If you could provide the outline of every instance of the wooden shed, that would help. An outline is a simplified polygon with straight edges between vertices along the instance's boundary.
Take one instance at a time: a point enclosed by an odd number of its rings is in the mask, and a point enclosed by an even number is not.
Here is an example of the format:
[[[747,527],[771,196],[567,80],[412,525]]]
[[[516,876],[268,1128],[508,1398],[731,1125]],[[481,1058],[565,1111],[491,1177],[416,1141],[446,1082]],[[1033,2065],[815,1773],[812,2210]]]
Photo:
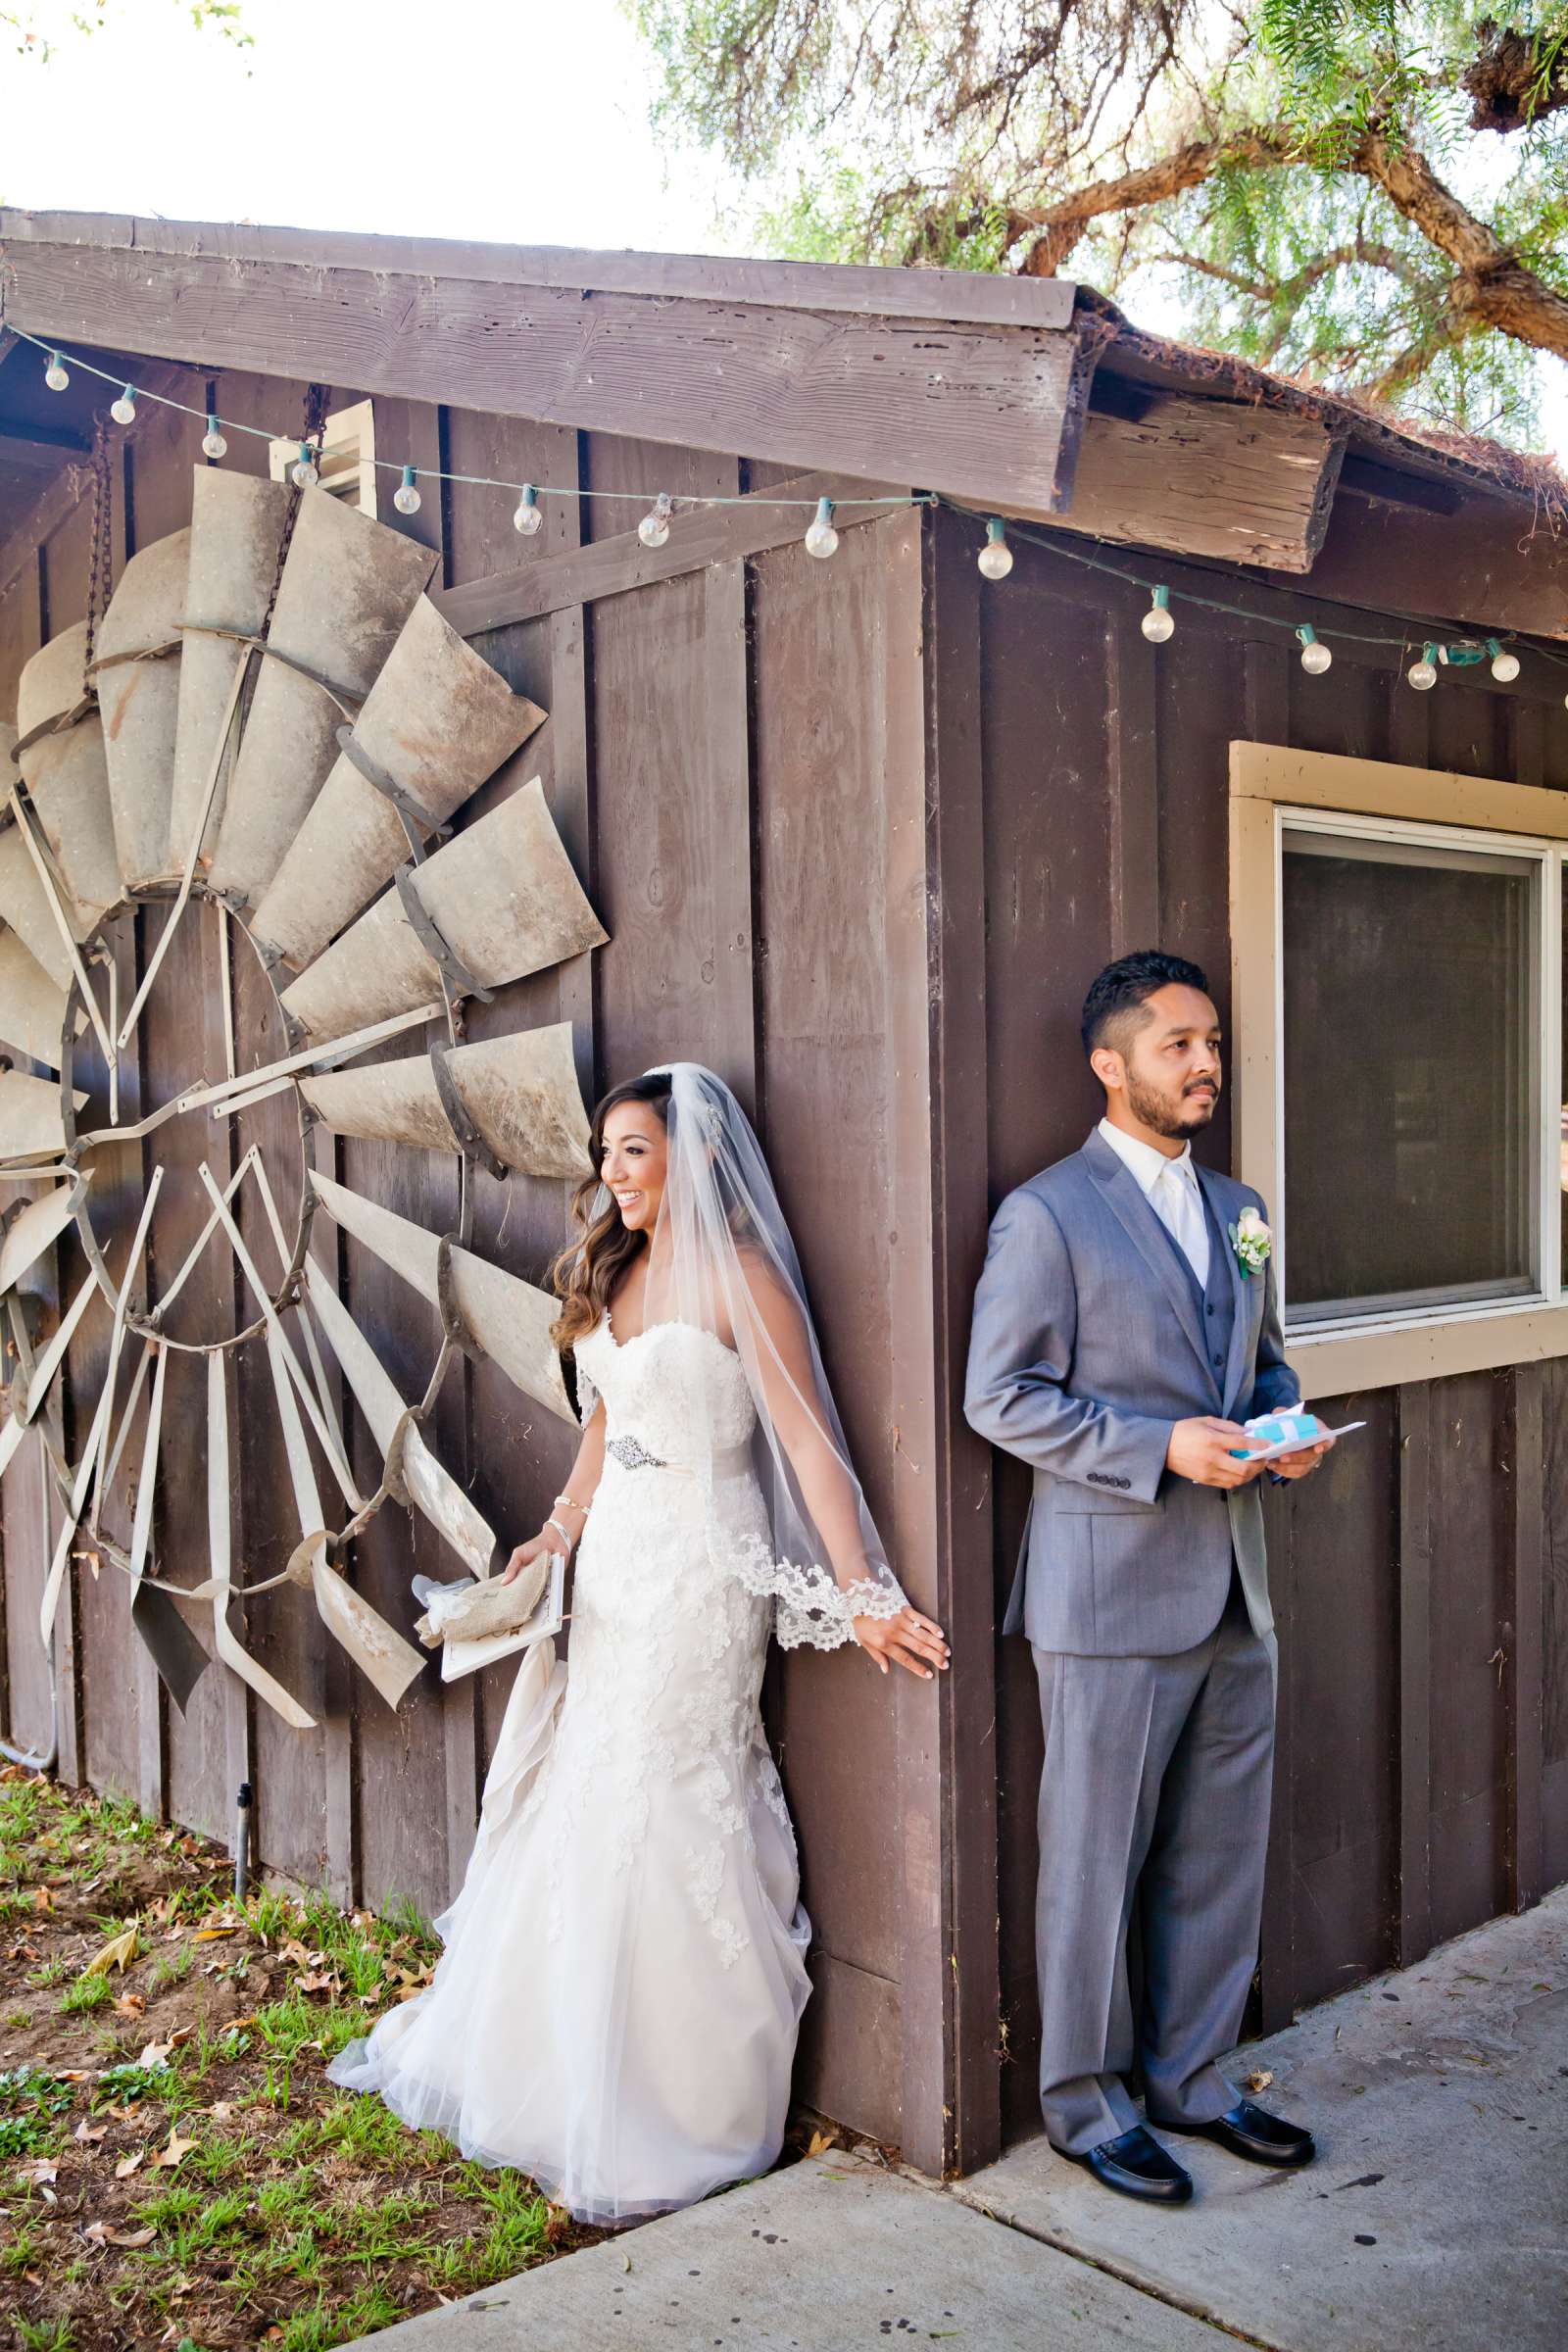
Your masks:
[[[586,1094],[675,1054],[710,1062],[754,1109],[793,1221],[855,1454],[907,1590],[951,1629],[956,1664],[941,1688],[875,1681],[852,1653],[778,1658],[769,1702],[818,1936],[800,2095],[934,2171],[974,2168],[1036,2124],[1031,1927],[1039,1725],[1028,1652],[997,1638],[1027,1481],[969,1435],[959,1411],[971,1295],[996,1199],[1081,1141],[1098,1109],[1075,1029],[1084,987],[1109,956],[1155,942],[1206,965],[1232,1040],[1232,1093],[1202,1149],[1265,1190],[1279,1227],[1291,1348],[1312,1397],[1365,1427],[1307,1488],[1267,1497],[1282,1655],[1279,1767],[1258,2003],[1265,2025],[1568,1879],[1568,1317],[1561,1199],[1564,850],[1568,850],[1568,532],[1549,472],[1475,444],[1444,446],[1215,357],[1152,341],[1066,282],[458,244],[0,213],[0,720],[36,650],[90,614],[132,556],[188,524],[207,416],[228,425],[227,471],[285,479],[294,442],[322,423],[334,489],[429,551],[437,609],[546,721],[455,819],[461,837],[533,776],[609,940],[469,1005],[469,1040],[567,1022]],[[358,1676],[288,1582],[237,1602],[231,1623],[314,1718],[295,1730],[221,1668],[172,1705],[117,1575],[87,1548],[71,1566],[55,1628],[59,1772],[223,1839],[247,1779],[264,1868],[367,1904],[444,1905],[461,1878],[511,1669],[419,1683],[392,1709]],[[182,927],[119,1084],[151,1108],[223,1070],[277,1058],[273,999],[216,920]],[[455,1478],[509,1538],[535,1526],[570,1456],[571,1433],[488,1360],[456,1364],[429,1429]],[[37,1605],[62,1525],[45,1458],[24,1447],[3,1483],[5,1737],[20,1746],[52,1739]],[[303,1184],[286,1109],[273,1098],[170,1143],[147,1272],[155,1294],[209,1214],[195,1167],[261,1154],[283,1200]],[[291,1557],[287,1459],[263,1352],[237,1362],[234,1584],[269,1583]],[[206,1420],[175,1357],[151,1551],[165,1580],[209,1578]],[[407,1395],[427,1368],[443,1324],[354,1241],[321,1232],[311,1248]],[[318,1128],[315,1166],[433,1234],[454,1216],[449,1159]],[[566,1230],[562,1181],[479,1177],[472,1250],[534,1283]],[[396,1627],[412,1624],[409,1572],[437,1549],[421,1522],[383,1510],[354,1546],[350,1581]],[[65,1353],[62,1435],[73,1460],[85,1443],[112,1333],[99,1300]],[[29,1339],[45,1348],[86,1263],[69,1226],[24,1276]],[[92,1211],[105,1238],[137,1222],[147,1143],[101,1153]],[[181,1304],[221,1321],[241,1303],[232,1263],[208,1251]],[[815,498],[834,500],[839,551],[819,563],[801,544]],[[164,918],[145,906],[118,983],[134,992]],[[978,568],[989,516],[1006,521],[1007,576]],[[520,484],[548,488],[536,536],[512,527]],[[380,1450],[346,1407],[352,1460],[373,1482]],[[635,530],[658,492],[676,502],[662,546]],[[394,511],[390,463],[424,482],[417,513]],[[122,381],[146,394],[125,425],[97,423]],[[106,1515],[130,1528],[135,1446]],[[1155,588],[1175,633],[1145,634]],[[1303,627],[1333,665],[1302,668]]]

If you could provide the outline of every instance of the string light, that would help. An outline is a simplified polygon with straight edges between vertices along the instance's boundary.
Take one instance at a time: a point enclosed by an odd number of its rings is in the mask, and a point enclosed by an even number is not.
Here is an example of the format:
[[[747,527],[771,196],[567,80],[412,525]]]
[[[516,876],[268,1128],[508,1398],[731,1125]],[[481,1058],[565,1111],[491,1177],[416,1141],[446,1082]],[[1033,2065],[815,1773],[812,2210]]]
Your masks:
[[[813,557],[824,560],[831,558],[836,553],[839,543],[839,535],[832,522],[833,503],[829,497],[824,496],[819,499],[814,518],[806,531],[804,542],[807,552]]]
[[[1140,625],[1150,643],[1165,644],[1176,631],[1169,588],[1074,545],[1020,525],[1013,534],[1054,554],[1144,589],[1152,598]],[[1461,666],[1489,660],[1496,682],[1510,684],[1521,674],[1520,657],[1495,637],[1425,642],[1422,655],[1405,673],[1415,691],[1430,691],[1437,683],[1439,665]],[[600,489],[579,481],[555,488],[426,468],[439,481],[518,492],[513,522],[519,535],[533,538],[544,525],[540,498],[631,500],[638,492]],[[804,542],[814,557],[835,553],[839,540],[832,497],[808,498],[751,493],[693,495],[681,503],[704,508],[812,507]],[[1183,590],[1181,601],[1256,625],[1290,628],[1299,644],[1306,673],[1321,676],[1333,665],[1333,654],[1312,626]],[[122,425],[135,419],[138,398],[206,422],[202,453],[216,463],[228,450],[219,417],[162,393],[141,391],[126,383],[109,412]],[[104,368],[15,327],[15,336],[46,356],[44,381],[52,391],[65,391],[73,378],[66,363],[108,384],[119,380]],[[995,581],[1008,576],[1014,560],[1002,516],[990,516],[978,561],[982,573]],[[858,508],[906,510],[943,506],[969,513],[937,491],[914,491],[855,499]],[[676,501],[662,491],[637,527],[642,544],[654,550],[666,545]],[[366,463],[400,475],[393,506],[406,514],[417,512],[421,502],[414,466],[372,457]],[[287,476],[297,488],[314,487],[321,478],[309,441],[301,441]],[[1396,648],[1409,640],[1368,630],[1337,629],[1330,634],[1348,643]],[[230,423],[229,429],[274,444],[280,437],[263,426]],[[1542,648],[1531,653],[1558,669],[1563,663]]]
[[[673,503],[668,493],[661,492],[657,497],[654,507],[638,525],[638,536],[642,544],[649,549],[659,549],[665,545],[669,537],[669,518],[673,511]]]
[[[1160,644],[1168,641],[1175,632],[1175,620],[1169,610],[1169,588],[1163,584],[1153,586],[1151,609],[1141,617],[1141,631],[1150,643]]]
[[[1005,527],[1002,517],[994,515],[988,518],[986,526],[986,541],[977,558],[978,567],[983,576],[995,582],[1006,577],[1013,567],[1013,556],[1005,541]]]

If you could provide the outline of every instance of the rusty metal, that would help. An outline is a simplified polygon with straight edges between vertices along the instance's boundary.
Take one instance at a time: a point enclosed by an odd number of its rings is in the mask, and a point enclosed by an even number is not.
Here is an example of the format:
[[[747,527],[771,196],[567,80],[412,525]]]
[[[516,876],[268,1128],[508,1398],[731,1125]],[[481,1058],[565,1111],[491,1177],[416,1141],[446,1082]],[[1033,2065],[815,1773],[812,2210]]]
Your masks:
[[[338,731],[339,758],[256,912],[256,929],[296,967],[305,964],[364,909],[411,854],[418,863],[426,836],[448,823],[474,791],[501,767],[543,721],[543,710],[512,690],[421,595],[349,732]]]
[[[432,1046],[429,1055],[302,1076],[299,1083],[308,1102],[332,1132],[445,1152],[466,1147],[467,1136],[499,1168],[576,1183],[593,1173],[587,1148],[589,1128],[576,1072],[569,1021],[457,1046]],[[455,1097],[466,1122],[458,1128],[449,1097]]]
[[[551,818],[540,782],[536,778],[436,852],[407,877],[407,889],[479,984],[492,989],[605,943],[608,936],[588,903]],[[312,1039],[328,1039],[429,999],[439,991],[442,970],[416,935],[397,890],[377,901],[290,985],[280,1001]]]
[[[357,708],[368,694],[431,571],[432,552],[324,495],[308,494],[302,499],[267,634],[269,646],[329,682],[336,694]],[[267,663],[259,676],[231,778],[212,868],[214,887],[234,892],[253,906],[265,893],[337,758],[334,705],[316,687],[276,662]]]

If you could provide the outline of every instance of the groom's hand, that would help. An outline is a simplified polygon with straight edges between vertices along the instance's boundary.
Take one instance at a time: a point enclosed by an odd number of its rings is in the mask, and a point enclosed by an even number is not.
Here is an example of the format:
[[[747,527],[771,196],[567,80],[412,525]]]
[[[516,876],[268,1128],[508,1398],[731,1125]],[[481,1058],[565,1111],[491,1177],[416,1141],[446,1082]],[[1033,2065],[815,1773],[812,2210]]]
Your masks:
[[[1175,1474],[1199,1485],[1224,1489],[1237,1489],[1258,1476],[1258,1463],[1238,1458],[1232,1448],[1249,1446],[1248,1434],[1238,1425],[1217,1417],[1203,1416],[1178,1421],[1173,1427],[1167,1449],[1166,1466]]]

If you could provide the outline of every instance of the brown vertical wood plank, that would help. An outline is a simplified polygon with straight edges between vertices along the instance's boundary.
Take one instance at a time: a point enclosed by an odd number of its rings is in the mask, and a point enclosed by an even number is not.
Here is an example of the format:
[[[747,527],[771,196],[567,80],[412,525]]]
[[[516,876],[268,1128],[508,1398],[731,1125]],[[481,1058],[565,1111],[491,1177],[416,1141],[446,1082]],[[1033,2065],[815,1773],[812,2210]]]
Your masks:
[[[1510,698],[1507,708],[1511,724],[1512,744],[1512,763],[1509,771],[1517,783],[1540,786],[1547,782],[1545,758],[1546,709],[1541,702],[1521,696]]]
[[[1155,648],[1147,641],[1132,614],[1123,609],[1105,617],[1107,783],[1109,802],[1110,956],[1114,957],[1156,945],[1159,919],[1159,857],[1155,714]]]
[[[1513,1544],[1511,1627],[1506,1628],[1509,1765],[1509,1894],[1515,1912],[1530,1908],[1544,1892],[1543,1791],[1544,1745],[1544,1374],[1540,1365],[1517,1366],[1511,1376],[1509,1450]]]
[[[746,565],[739,560],[710,567],[704,575],[704,658],[707,669],[707,756],[718,789],[729,803],[733,844],[730,855],[716,864],[713,879],[712,961],[720,1030],[730,1044],[729,1079],[749,1110],[755,1110],[757,1070],[753,954],[754,927],[752,758],[750,745]]]
[[[1400,1910],[1398,1962],[1409,1967],[1431,1948],[1431,1613],[1433,1396],[1428,1384],[1402,1386],[1399,1392],[1400,1469],[1398,1510],[1399,1579],[1400,1771]]]
[[[998,1917],[996,1612],[990,1565],[994,1542],[990,1449],[967,1429],[962,1410],[973,1291],[986,1249],[988,1092],[985,957],[985,865],[981,678],[981,603],[986,591],[968,550],[945,517],[927,517],[924,532],[926,643],[928,997],[930,1008],[933,1350],[936,1374],[937,1611],[953,1644],[953,1663],[941,1684],[940,1804],[946,1932],[951,1956],[943,2035],[948,2052],[946,2165],[967,2173],[992,2160],[1001,2149],[1000,1952]]]

